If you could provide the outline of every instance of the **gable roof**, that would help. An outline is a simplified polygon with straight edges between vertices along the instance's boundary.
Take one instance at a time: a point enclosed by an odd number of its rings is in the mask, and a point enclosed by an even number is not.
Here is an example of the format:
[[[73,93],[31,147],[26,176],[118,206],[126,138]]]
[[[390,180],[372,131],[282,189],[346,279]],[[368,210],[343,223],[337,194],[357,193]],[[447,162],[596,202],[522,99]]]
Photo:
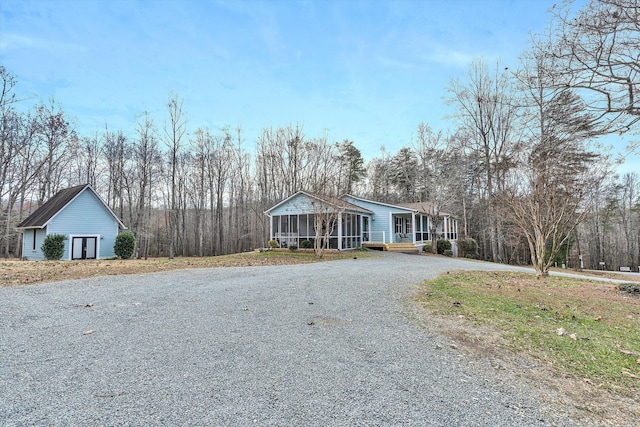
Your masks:
[[[268,216],[271,211],[288,202],[294,198],[300,195],[305,195],[310,198],[347,210],[363,213],[371,214],[373,212],[357,205],[348,202],[340,198],[329,196],[319,195],[300,190],[288,197],[283,200],[264,212]]]
[[[84,191],[88,189],[107,210],[118,223],[122,229],[128,229],[118,217],[101,198],[89,184],[83,184],[61,190],[57,193],[17,226],[18,229],[33,228],[43,228],[50,223],[53,218]]]

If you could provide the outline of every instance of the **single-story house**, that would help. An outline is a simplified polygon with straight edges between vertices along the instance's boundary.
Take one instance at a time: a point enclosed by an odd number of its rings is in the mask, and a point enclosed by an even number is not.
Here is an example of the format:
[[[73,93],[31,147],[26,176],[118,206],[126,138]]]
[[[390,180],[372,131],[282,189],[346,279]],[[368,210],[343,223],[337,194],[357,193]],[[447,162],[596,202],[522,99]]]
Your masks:
[[[315,241],[316,235],[315,221],[318,215],[323,223],[323,227],[332,227],[326,248],[339,250],[359,248],[364,240],[368,238],[367,231],[372,212],[366,209],[339,198],[320,196],[303,191],[299,191],[264,212],[270,219],[270,239],[277,241],[281,248],[293,245],[300,247],[303,240]]]
[[[379,247],[388,250],[411,247],[419,248],[432,240],[430,227],[433,223],[433,211],[437,212],[439,219],[436,231],[436,238],[444,238],[451,241],[454,254],[457,253],[456,241],[458,237],[458,219],[452,214],[435,210],[428,203],[415,203],[389,204],[370,200],[350,195],[333,198],[299,191],[264,212],[270,219],[270,239],[277,241],[282,247],[294,244],[299,247],[302,240],[314,240],[316,235],[314,227],[314,219],[319,206],[332,208],[337,215],[336,224],[328,243],[328,248],[341,250],[358,248],[362,246]]]
[[[63,259],[71,260],[80,259],[97,259],[115,257],[113,246],[120,231],[128,229],[117,216],[89,184],[85,184],[61,190],[41,206],[27,218],[19,224],[17,228],[22,231],[23,239],[22,254],[24,258],[31,260],[45,260],[41,247],[48,234],[61,234],[66,236]]]

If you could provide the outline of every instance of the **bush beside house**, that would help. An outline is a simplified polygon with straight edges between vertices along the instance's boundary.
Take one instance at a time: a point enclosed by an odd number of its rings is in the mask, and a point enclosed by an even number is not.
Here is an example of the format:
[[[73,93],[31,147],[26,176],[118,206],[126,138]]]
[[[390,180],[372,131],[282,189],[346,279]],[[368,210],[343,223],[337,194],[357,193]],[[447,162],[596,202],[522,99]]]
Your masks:
[[[132,256],[135,248],[135,235],[131,232],[127,231],[119,234],[116,238],[114,245],[114,251],[115,255],[123,259],[127,259]]]
[[[66,237],[62,234],[54,233],[47,235],[41,247],[42,252],[47,260],[60,260],[64,253],[65,243]]]
[[[446,239],[438,239],[437,242],[437,253],[443,255],[441,254],[445,254],[445,251],[451,251],[452,247],[452,245],[450,241]],[[452,255],[447,255],[450,256]]]

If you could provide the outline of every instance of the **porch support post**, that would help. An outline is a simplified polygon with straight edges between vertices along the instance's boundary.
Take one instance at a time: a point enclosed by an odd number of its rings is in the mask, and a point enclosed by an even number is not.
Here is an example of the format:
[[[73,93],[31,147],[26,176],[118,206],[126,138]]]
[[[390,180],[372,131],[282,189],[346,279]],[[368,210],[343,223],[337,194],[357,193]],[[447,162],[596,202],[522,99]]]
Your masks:
[[[341,251],[342,249],[342,218],[343,214],[341,213],[338,218],[338,250]]]
[[[416,215],[413,211],[411,215],[412,227],[412,241],[414,245],[416,242],[416,220]]]
[[[448,232],[448,218],[449,217],[445,216],[443,222],[443,230],[444,236],[442,236],[446,239],[449,239]]]
[[[393,215],[390,211],[389,213],[389,243],[394,243],[393,238],[394,240],[394,228]]]
[[[269,240],[272,240],[273,238],[273,218],[270,214],[269,216]],[[267,246],[268,248],[268,245]]]

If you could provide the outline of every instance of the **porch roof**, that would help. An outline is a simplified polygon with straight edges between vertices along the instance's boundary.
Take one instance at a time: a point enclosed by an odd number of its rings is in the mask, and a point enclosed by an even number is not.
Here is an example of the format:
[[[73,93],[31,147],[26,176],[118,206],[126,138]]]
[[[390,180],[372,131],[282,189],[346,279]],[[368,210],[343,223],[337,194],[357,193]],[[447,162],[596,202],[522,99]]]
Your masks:
[[[425,215],[431,215],[434,205],[432,202],[414,202],[412,203],[399,203],[399,205],[415,210],[418,213]],[[444,211],[440,211],[438,216],[447,216],[456,217],[452,214]]]

